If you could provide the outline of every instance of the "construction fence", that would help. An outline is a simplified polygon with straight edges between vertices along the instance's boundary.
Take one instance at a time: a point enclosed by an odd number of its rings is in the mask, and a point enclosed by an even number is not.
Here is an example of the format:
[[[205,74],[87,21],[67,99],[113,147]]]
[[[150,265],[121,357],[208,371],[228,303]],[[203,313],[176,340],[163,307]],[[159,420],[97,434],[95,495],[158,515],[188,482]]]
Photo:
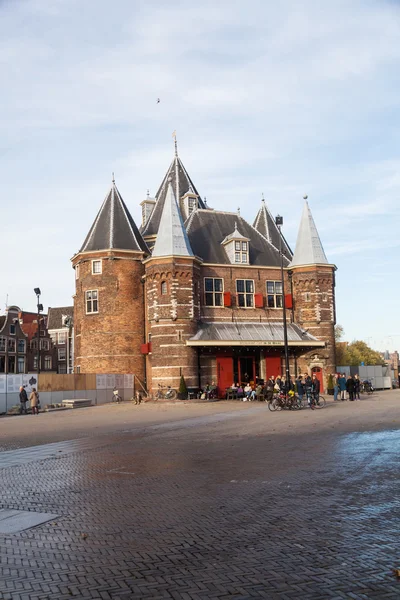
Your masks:
[[[93,405],[99,405],[112,401],[114,388],[118,389],[119,394],[123,400],[129,400],[134,396],[136,380],[134,374],[65,374],[42,373],[38,374],[0,374],[0,414],[4,414],[11,408],[19,404],[19,393],[21,385],[26,389],[28,396],[34,387],[39,391],[41,407],[52,404],[61,404],[63,400],[78,399],[90,399]]]

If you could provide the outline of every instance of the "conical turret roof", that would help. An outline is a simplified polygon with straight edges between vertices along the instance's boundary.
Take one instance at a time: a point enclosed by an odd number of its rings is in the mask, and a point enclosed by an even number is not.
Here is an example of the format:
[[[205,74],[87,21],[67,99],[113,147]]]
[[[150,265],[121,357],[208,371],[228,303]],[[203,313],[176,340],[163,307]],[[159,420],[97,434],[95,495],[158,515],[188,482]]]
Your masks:
[[[182,211],[181,199],[185,194],[190,193],[197,196],[197,200],[198,208],[206,209],[207,207],[200,196],[196,188],[178,155],[177,148],[175,145],[175,155],[171,163],[156,195],[156,203],[152,212],[149,218],[145,224],[141,229],[141,233],[145,238],[157,235],[160,226],[160,222],[167,193],[169,183],[171,184],[179,207]]]
[[[295,251],[290,266],[296,266],[312,264],[329,264],[324,251],[308,202],[306,201],[304,205],[303,211],[298,234]]]
[[[271,243],[275,248],[279,249],[279,235],[282,239],[282,253],[291,261],[293,254],[284,236],[280,233],[273,217],[268,208],[263,197],[261,205],[253,224],[253,227]]]
[[[165,198],[157,238],[152,253],[152,257],[169,256],[194,256],[186,231],[181,213],[178,207],[175,195],[171,182],[168,182],[168,185]]]
[[[138,229],[113,180],[111,188],[106,196],[94,222],[79,252],[87,252],[110,249],[117,249],[143,252],[149,255],[149,250]]]

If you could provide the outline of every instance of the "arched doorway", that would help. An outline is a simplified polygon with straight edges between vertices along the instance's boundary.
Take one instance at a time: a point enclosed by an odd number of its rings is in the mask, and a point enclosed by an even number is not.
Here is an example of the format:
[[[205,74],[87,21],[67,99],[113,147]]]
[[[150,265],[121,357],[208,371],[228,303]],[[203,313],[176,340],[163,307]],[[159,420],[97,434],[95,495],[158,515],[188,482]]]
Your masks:
[[[311,370],[313,375],[314,374],[315,374],[320,383],[321,394],[322,393],[324,392],[323,371],[321,367],[320,367],[313,367]]]

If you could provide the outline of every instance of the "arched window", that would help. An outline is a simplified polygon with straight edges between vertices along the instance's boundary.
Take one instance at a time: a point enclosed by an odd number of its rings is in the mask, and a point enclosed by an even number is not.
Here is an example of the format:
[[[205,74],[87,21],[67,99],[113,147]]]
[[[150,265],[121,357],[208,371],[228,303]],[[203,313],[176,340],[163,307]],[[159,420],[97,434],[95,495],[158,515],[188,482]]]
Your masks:
[[[161,295],[167,295],[168,291],[168,288],[167,283],[168,282],[165,281],[161,282]]]

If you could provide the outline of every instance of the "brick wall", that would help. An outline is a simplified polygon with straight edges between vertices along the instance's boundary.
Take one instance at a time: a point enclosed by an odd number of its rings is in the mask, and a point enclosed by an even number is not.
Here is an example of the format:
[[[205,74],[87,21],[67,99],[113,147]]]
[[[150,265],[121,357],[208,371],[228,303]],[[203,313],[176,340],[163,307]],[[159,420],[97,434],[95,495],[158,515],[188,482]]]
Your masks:
[[[144,341],[144,302],[142,276],[144,272],[141,253],[130,252],[104,251],[104,252],[78,254],[73,260],[73,267],[79,266],[79,277],[76,281],[76,293],[74,299],[75,343],[75,367],[80,366],[81,373],[133,373],[144,380],[144,358],[141,352],[141,345]],[[85,292],[89,290],[98,290],[98,314],[86,314]],[[92,259],[102,259],[102,274],[92,274]]]

